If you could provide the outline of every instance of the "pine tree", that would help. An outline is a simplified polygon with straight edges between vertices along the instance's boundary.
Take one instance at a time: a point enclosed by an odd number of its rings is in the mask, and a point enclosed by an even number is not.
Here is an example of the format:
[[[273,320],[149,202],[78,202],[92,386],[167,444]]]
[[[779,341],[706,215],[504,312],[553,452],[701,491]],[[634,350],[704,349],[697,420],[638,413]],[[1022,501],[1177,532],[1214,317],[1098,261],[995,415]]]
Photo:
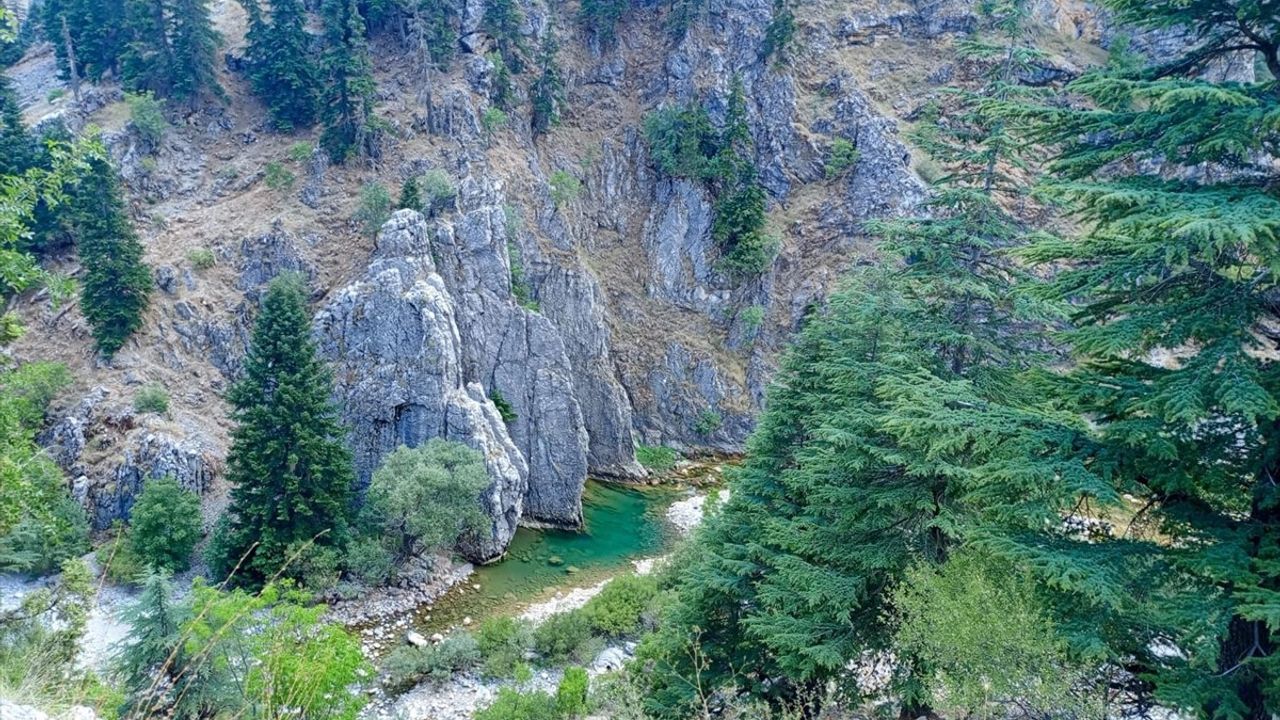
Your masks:
[[[121,82],[128,89],[135,92],[151,92],[158,96],[165,96],[173,87],[174,54],[170,44],[166,16],[166,5],[164,0],[125,0],[124,30],[127,40],[120,61]]]
[[[256,0],[244,0],[249,19],[247,60],[250,78],[256,93],[266,102],[274,124],[280,130],[287,131],[312,125],[316,121],[320,72],[312,60],[312,36],[305,31],[306,19],[305,7],[300,0],[276,0],[271,3],[270,21],[265,18]]]
[[[128,638],[116,647],[112,665],[113,672],[128,692],[123,715],[127,718],[157,715],[172,705],[179,694],[174,683],[185,663],[180,642],[180,630],[185,617],[184,610],[173,602],[171,584],[167,575],[152,571],[142,581],[143,590],[137,601],[125,610],[124,619],[129,627]]]
[[[86,77],[98,80],[108,71],[116,69],[127,41],[121,20],[126,17],[124,0],[48,0],[42,4],[41,18],[46,37],[52,39],[62,76],[67,78]],[[64,27],[71,43],[57,42],[64,37]],[[68,51],[74,52],[75,68],[71,68],[71,56]]]
[[[919,717],[932,703],[935,668],[897,643],[892,591],[915,567],[938,568],[959,548],[974,546],[1000,557],[1017,539],[1036,538],[1064,571],[1085,572],[1094,562],[1092,547],[1056,530],[1063,515],[1085,498],[1118,503],[1117,493],[1071,454],[1088,428],[1077,416],[1044,411],[1036,368],[1043,360],[1039,344],[1054,311],[1018,292],[1025,279],[1011,254],[1032,232],[1004,209],[1019,189],[1003,172],[1011,148],[999,121],[977,110],[983,100],[1004,92],[999,78],[947,116],[952,124],[931,134],[933,151],[950,170],[920,217],[871,225],[881,240],[879,265],[859,270],[804,329],[782,366],[725,508],[710,520],[683,567],[674,572],[676,599],[660,631],[642,646],[638,657],[650,664],[650,709],[663,716],[682,716],[726,687],[779,703],[820,703],[829,682],[840,682],[840,692],[855,698],[862,692],[848,666],[881,653],[894,653],[892,695],[902,703],[902,717]],[[741,147],[750,137],[730,122],[724,145]],[[991,69],[1002,79],[1019,53],[1006,51]],[[1073,640],[1088,632],[1063,626],[1056,631]],[[1010,51],[1020,44],[1017,36],[1005,39]]]
[[[421,192],[417,175],[410,177],[403,185],[397,207],[401,209],[411,209],[421,212],[423,209],[423,205]]]
[[[326,77],[322,100],[322,117],[324,128],[320,142],[334,162],[341,163],[355,153],[374,154],[375,140],[369,127],[376,88],[372,73],[363,20],[360,15],[356,0],[323,0],[322,11],[325,29],[325,51],[323,66]]]
[[[93,158],[73,189],[64,213],[76,242],[84,272],[81,288],[81,310],[91,326],[98,349],[108,357],[114,354],[142,323],[142,316],[149,303],[152,281],[150,270],[143,262],[143,249],[128,219],[119,182],[114,169],[106,158]]]
[[[539,75],[531,85],[530,92],[532,107],[532,129],[535,134],[544,134],[558,121],[561,109],[564,103],[564,82],[561,71],[556,61],[556,55],[558,51],[558,44],[553,34],[548,32],[538,58]]]
[[[486,0],[482,28],[497,42],[498,50],[510,72],[517,74],[523,72],[528,49],[520,31],[525,18],[514,0]]]
[[[221,36],[214,30],[207,0],[171,0],[170,12],[171,20],[170,35],[174,61],[170,96],[175,99],[193,102],[204,93],[220,98],[226,97],[216,78],[217,51],[221,43]]]
[[[293,553],[312,540],[317,548],[342,547],[346,541],[354,477],[352,463],[331,398],[331,374],[317,357],[301,280],[285,275],[271,283],[256,321],[243,377],[230,392],[236,424],[228,457],[227,478],[232,487],[226,536],[218,541],[224,549],[218,572],[229,572],[244,558],[236,577],[240,583],[257,584],[286,569]]]
[[[1075,328],[1066,336],[1077,366],[1054,390],[1097,422],[1096,439],[1079,450],[1084,462],[1107,471],[1142,507],[1133,522],[1146,574],[1131,579],[1134,602],[1110,612],[1104,622],[1124,629],[1125,641],[1113,640],[1114,654],[1125,656],[1143,691],[1165,705],[1198,717],[1264,720],[1280,706],[1280,488],[1280,369],[1268,357],[1276,347],[1277,275],[1280,264],[1280,201],[1274,192],[1280,63],[1280,22],[1270,6],[1246,0],[1198,0],[1182,3],[1107,0],[1119,21],[1147,29],[1188,28],[1194,45],[1187,53],[1137,73],[1092,72],[1067,88],[1087,98],[1093,107],[1007,103],[1000,108],[1014,121],[1027,121],[1033,139],[1058,149],[1044,192],[1067,206],[1083,231],[1078,240],[1037,242],[1026,254],[1032,260],[1063,268],[1044,289],[1045,295],[1073,300]],[[1241,49],[1259,57],[1269,76],[1254,82],[1215,82],[1197,73]],[[1123,567],[1101,566],[1094,576],[1116,576]]]
[[[24,172],[35,164],[36,148],[34,142],[23,123],[16,96],[11,83],[6,75],[0,74],[0,176],[18,175]]]

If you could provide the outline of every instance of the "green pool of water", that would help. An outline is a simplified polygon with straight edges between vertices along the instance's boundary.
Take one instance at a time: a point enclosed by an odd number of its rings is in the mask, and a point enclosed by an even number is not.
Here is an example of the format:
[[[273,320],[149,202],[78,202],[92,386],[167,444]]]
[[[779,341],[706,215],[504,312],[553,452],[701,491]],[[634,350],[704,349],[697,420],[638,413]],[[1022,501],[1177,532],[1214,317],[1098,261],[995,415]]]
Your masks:
[[[503,561],[479,568],[464,584],[437,601],[431,609],[421,608],[415,625],[434,632],[455,625],[468,616],[475,620],[545,598],[557,590],[589,586],[630,567],[631,561],[665,553],[675,534],[664,518],[667,507],[688,492],[668,486],[626,486],[589,481],[583,495],[584,529],[579,532],[519,528]],[[473,590],[474,584],[480,584],[480,591]]]

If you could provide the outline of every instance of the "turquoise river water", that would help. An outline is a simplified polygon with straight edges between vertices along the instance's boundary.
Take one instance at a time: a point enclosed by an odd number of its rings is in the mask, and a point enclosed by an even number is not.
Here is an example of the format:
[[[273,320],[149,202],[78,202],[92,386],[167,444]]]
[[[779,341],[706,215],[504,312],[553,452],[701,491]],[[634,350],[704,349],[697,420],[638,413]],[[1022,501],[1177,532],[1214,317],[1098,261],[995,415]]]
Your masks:
[[[434,632],[459,623],[466,616],[478,621],[487,615],[514,610],[518,606],[548,597],[557,590],[589,586],[629,568],[633,560],[665,554],[676,536],[664,515],[670,504],[688,492],[671,486],[627,486],[588,481],[583,498],[584,528],[579,532],[519,528],[503,561],[477,568],[472,577],[436,602],[430,610],[420,610],[416,627]]]

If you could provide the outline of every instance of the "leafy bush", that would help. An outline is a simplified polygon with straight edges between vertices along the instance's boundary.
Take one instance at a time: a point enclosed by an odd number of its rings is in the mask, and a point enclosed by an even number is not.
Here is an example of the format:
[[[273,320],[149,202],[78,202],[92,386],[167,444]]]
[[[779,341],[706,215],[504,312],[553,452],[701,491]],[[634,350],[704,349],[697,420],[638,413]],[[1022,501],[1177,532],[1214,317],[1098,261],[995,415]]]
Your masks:
[[[658,589],[656,579],[651,576],[641,576],[632,574],[618,577],[611,581],[583,607],[583,611],[596,631],[608,636],[616,637],[634,634],[639,630],[641,616],[654,601]]]
[[[587,647],[592,639],[592,624],[587,614],[579,610],[553,614],[536,627],[533,632],[533,649],[548,662],[557,664],[570,660],[586,662],[593,658],[583,658],[584,650],[592,649]]]
[[[205,270],[213,267],[216,263],[216,257],[213,251],[208,248],[195,248],[188,252],[187,258],[194,268],[198,270]]]
[[[479,496],[490,484],[482,453],[457,442],[433,438],[417,448],[400,447],[389,455],[373,475],[366,501],[367,516],[375,518],[387,545],[401,557],[450,547],[465,533],[486,528],[489,521],[479,504]]]
[[[852,142],[844,138],[838,137],[833,139],[829,151],[829,156],[825,165],[825,176],[830,179],[840,176],[857,163],[860,158],[860,152]]]
[[[368,586],[379,586],[391,577],[395,569],[395,553],[388,549],[382,538],[362,537],[352,542],[348,547],[344,564],[349,575],[357,581]]]
[[[554,204],[559,207],[575,199],[581,191],[581,184],[577,177],[564,170],[555,170],[549,178],[550,192]]]
[[[701,411],[694,424],[693,429],[697,434],[705,436],[712,434],[722,426],[723,422],[723,418],[719,412],[711,408],[708,408]]]
[[[518,304],[527,309],[537,312],[540,308],[538,303],[532,296],[532,291],[528,284],[525,274],[522,256],[519,246],[515,242],[508,240],[508,247],[512,292]]]
[[[196,494],[180,486],[174,479],[166,477],[147,481],[131,511],[128,543],[134,554],[143,564],[154,568],[177,572],[185,570],[189,565],[192,552],[201,535],[200,500]]]
[[[387,684],[392,690],[399,691],[407,690],[425,679],[437,682],[447,681],[454,673],[469,670],[477,666],[481,660],[479,644],[472,634],[456,630],[439,643],[424,647],[401,647],[392,652],[383,662],[383,669],[387,676]]]
[[[483,670],[486,675],[492,677],[512,677],[523,663],[525,651],[531,647],[533,641],[532,634],[527,624],[515,618],[507,617],[491,617],[481,623],[476,633],[476,638],[483,661]]]
[[[499,389],[495,388],[490,391],[489,396],[502,418],[504,422],[509,423],[514,422],[518,416],[512,405],[505,398]]]
[[[147,573],[146,565],[138,555],[130,538],[129,528],[118,520],[113,523],[108,539],[97,547],[95,552],[98,562],[102,564],[107,578],[119,584],[135,584]]]
[[[557,688],[556,697],[556,706],[561,717],[569,719],[579,718],[586,714],[588,706],[587,702],[588,696],[589,680],[586,670],[581,667],[570,667],[565,669],[563,676]]]
[[[264,181],[269,188],[276,191],[286,191],[292,187],[296,179],[294,173],[280,163],[272,161],[268,163],[265,168]]]
[[[419,185],[424,211],[429,215],[434,215],[446,209],[457,196],[457,190],[448,174],[440,169],[431,169],[422,175],[419,181]]]
[[[475,713],[474,720],[561,720],[556,699],[549,694],[542,691],[522,692],[506,687],[502,687],[491,705]]]
[[[758,333],[763,323],[765,312],[765,307],[758,305],[752,305],[742,310],[739,314],[739,318],[744,336],[752,339]]]
[[[641,445],[636,447],[635,455],[638,462],[648,470],[660,474],[668,472],[674,468],[679,459],[679,455],[676,450],[663,446],[653,446]]]
[[[314,152],[314,147],[312,143],[304,141],[300,141],[291,145],[287,153],[290,160],[300,163],[307,161],[311,158]]]
[[[138,390],[133,399],[133,409],[138,413],[164,414],[168,412],[169,406],[169,396],[167,390],[158,383],[151,383]]]
[[[361,190],[359,205],[353,217],[369,235],[374,235],[389,218],[392,211],[392,200],[386,187],[376,181],[364,185]]]
[[[483,128],[490,139],[496,131],[508,122],[508,115],[502,110],[496,107],[491,106],[485,110],[481,117],[481,121]]]
[[[653,111],[644,119],[644,132],[653,160],[662,171],[672,176],[693,179],[708,179],[712,172],[713,161],[720,151],[720,136],[712,124],[706,110],[700,104],[688,108],[668,107]]]
[[[164,116],[162,103],[150,92],[144,93],[125,93],[125,101],[130,113],[130,122],[141,139],[154,146],[160,142],[167,127],[167,121]]]

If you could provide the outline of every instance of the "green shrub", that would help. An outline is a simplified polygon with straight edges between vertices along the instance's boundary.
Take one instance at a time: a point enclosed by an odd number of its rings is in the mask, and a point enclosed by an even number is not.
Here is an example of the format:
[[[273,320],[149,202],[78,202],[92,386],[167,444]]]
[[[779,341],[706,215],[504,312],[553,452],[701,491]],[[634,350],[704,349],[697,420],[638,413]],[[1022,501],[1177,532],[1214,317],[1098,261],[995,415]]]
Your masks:
[[[721,140],[706,111],[700,104],[688,108],[668,107],[649,112],[644,121],[644,132],[653,160],[662,171],[672,176],[693,179],[708,179],[712,171],[713,160],[720,151]]]
[[[481,124],[485,131],[487,136],[491,139],[495,132],[509,121],[507,113],[497,107],[491,106],[484,111],[481,118]]]
[[[164,116],[162,104],[150,91],[145,93],[125,93],[125,99],[130,115],[130,122],[141,139],[152,145],[159,144],[167,127],[167,121]]]
[[[586,614],[580,611],[569,611],[551,615],[533,630],[533,649],[548,662],[558,664],[570,660],[581,662],[589,662],[591,658],[583,659],[582,655],[592,639],[592,624]]]
[[[294,173],[278,162],[269,162],[265,168],[264,182],[271,189],[277,191],[286,191],[292,187],[296,179]]]
[[[670,447],[641,445],[636,447],[635,455],[638,462],[647,469],[655,473],[662,474],[668,472],[674,468],[679,459],[679,453]]]
[[[556,697],[557,710],[562,718],[573,719],[585,716],[588,707],[587,700],[588,696],[589,680],[586,670],[581,667],[570,667],[565,669],[563,676],[557,688]]]
[[[575,199],[580,194],[581,184],[577,177],[564,170],[555,170],[549,178],[550,192],[554,204],[559,207]]]
[[[67,94],[67,89],[58,87],[60,88],[54,88],[49,90],[46,95],[46,100],[51,103],[55,102],[63,97]]]
[[[192,552],[201,535],[201,510],[199,497],[195,493],[183,488],[171,477],[148,480],[131,511],[128,543],[133,552],[144,566],[176,572],[184,571],[189,565]]]
[[[825,174],[828,179],[834,178],[843,174],[857,163],[860,158],[860,152],[852,142],[844,138],[838,137],[833,140],[829,149],[829,156],[825,165]]]
[[[421,212],[423,209],[422,199],[417,176],[414,176],[409,178],[403,183],[399,199],[396,206],[401,209],[408,209]]]
[[[169,396],[166,389],[158,383],[151,383],[138,390],[133,399],[133,407],[136,412],[140,413],[163,414],[167,413],[169,408]]]
[[[476,633],[476,638],[483,661],[483,670],[486,675],[492,677],[512,677],[523,663],[525,651],[532,647],[532,634],[527,624],[517,619],[509,617],[492,617],[482,622]]]
[[[434,215],[446,209],[457,196],[457,190],[448,174],[440,169],[431,169],[422,175],[419,181],[419,185],[424,211],[429,215]]]
[[[753,305],[742,310],[739,314],[739,318],[744,336],[750,338],[754,338],[757,334],[762,326],[765,314],[765,307],[758,305]]]
[[[393,691],[404,691],[425,680],[436,682],[446,682],[454,673],[469,670],[477,666],[482,658],[476,638],[469,633],[458,631],[452,633],[439,643],[424,647],[400,647],[387,656],[382,667],[387,676],[386,683]]]
[[[373,524],[381,529],[384,544],[400,557],[451,548],[463,534],[487,527],[489,520],[480,505],[479,496],[490,484],[482,453],[463,444],[438,438],[433,438],[417,448],[401,447],[392,452],[373,474],[366,500],[366,516],[375,519]]]
[[[395,569],[395,554],[387,548],[384,541],[380,538],[362,537],[352,542],[347,549],[344,564],[349,575],[357,581],[367,586],[376,587],[386,582],[392,575]]]
[[[723,418],[719,412],[711,408],[708,408],[701,411],[694,424],[693,429],[697,434],[705,436],[709,435],[720,429],[723,423]]]
[[[300,163],[307,161],[311,158],[314,152],[314,147],[311,142],[300,141],[291,145],[287,153],[290,160]]]
[[[130,538],[129,528],[118,520],[113,523],[107,540],[96,548],[96,559],[103,567],[107,578],[119,584],[135,584],[146,574],[146,565],[138,555]]]
[[[616,26],[629,5],[628,0],[583,0],[580,6],[578,17],[580,23],[597,37],[603,46],[611,46],[616,38]]]
[[[386,187],[376,181],[364,185],[361,190],[359,205],[353,217],[369,235],[374,235],[389,218],[392,211],[392,200]]]
[[[657,594],[657,580],[651,576],[641,576],[632,574],[618,577],[611,581],[582,608],[595,631],[608,636],[616,637],[634,634],[639,630],[642,615],[654,601]]]
[[[504,422],[509,423],[514,422],[518,416],[512,405],[508,402],[500,391],[496,387],[490,391],[489,396],[502,418]]]
[[[205,270],[213,267],[216,263],[216,257],[213,251],[208,248],[195,248],[188,252],[187,259],[196,270]]]
[[[499,688],[497,696],[491,705],[475,713],[474,720],[561,720],[556,699],[549,694],[541,691],[521,692],[507,687]]]
[[[537,302],[532,296],[532,292],[526,279],[522,256],[519,246],[515,242],[508,240],[508,247],[512,292],[518,304],[527,309],[537,312],[540,308]]]

